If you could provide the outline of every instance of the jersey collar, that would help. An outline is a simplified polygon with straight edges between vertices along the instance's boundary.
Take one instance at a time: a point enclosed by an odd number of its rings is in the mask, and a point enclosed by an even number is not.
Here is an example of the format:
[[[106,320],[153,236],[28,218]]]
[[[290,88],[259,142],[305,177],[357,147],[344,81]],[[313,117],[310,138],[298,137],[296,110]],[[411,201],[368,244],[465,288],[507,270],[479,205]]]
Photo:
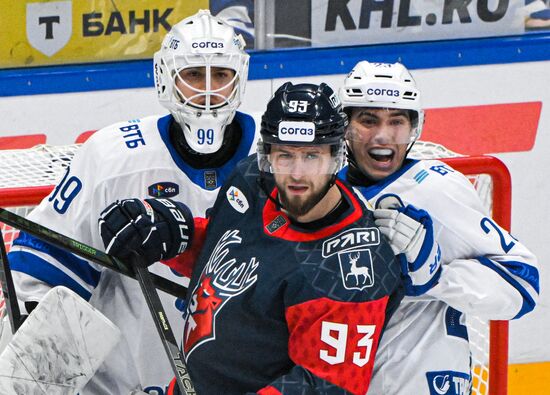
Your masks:
[[[378,194],[388,186],[398,179],[411,168],[420,161],[414,159],[406,159],[402,167],[394,173],[380,181],[376,183],[367,186],[357,185],[352,185],[360,190],[363,195],[369,200]],[[347,166],[339,172],[338,176],[343,179],[347,180],[347,174],[349,169]]]
[[[157,126],[162,139],[176,165],[193,183],[206,190],[211,190],[216,189],[223,185],[230,174],[238,162],[248,156],[254,141],[255,135],[255,121],[250,115],[237,111],[234,120],[240,124],[242,131],[242,137],[234,156],[221,166],[216,168],[208,169],[198,169],[194,168],[183,160],[178,153],[175,147],[171,144],[169,133],[169,126],[174,116],[169,115],[159,118]],[[211,181],[215,179],[215,183]]]
[[[340,180],[336,180],[336,184],[342,192],[344,198],[348,201],[350,208],[343,218],[339,222],[316,231],[308,232],[302,230],[298,230],[292,225],[290,220],[284,212],[278,209],[274,201],[277,197],[278,192],[276,186],[270,194],[273,200],[267,198],[263,211],[263,217],[264,233],[270,236],[289,241],[304,242],[319,240],[327,237],[343,229],[359,219],[364,214],[361,205],[358,200],[348,187],[343,184]]]

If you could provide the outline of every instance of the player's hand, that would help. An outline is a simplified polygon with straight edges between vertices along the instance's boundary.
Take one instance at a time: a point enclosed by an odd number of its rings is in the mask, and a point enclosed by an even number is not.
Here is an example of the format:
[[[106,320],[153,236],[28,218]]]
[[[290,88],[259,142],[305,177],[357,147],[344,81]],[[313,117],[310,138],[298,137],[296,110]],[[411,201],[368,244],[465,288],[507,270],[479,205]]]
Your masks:
[[[101,214],[99,221],[99,231],[107,253],[122,259],[128,259],[134,252],[143,257],[143,262],[148,265],[163,259],[169,259],[183,252],[191,242],[194,228],[193,217],[188,207],[182,203],[173,201],[169,199],[124,199],[116,202],[108,206]]]
[[[378,202],[378,207],[374,211],[375,223],[379,228],[381,233],[387,237],[394,252],[401,261],[401,267],[405,280],[406,295],[417,296],[423,294],[435,285],[439,278],[441,270],[441,253],[440,248],[434,237],[432,219],[428,213],[411,205],[403,207],[397,199],[390,196]]]

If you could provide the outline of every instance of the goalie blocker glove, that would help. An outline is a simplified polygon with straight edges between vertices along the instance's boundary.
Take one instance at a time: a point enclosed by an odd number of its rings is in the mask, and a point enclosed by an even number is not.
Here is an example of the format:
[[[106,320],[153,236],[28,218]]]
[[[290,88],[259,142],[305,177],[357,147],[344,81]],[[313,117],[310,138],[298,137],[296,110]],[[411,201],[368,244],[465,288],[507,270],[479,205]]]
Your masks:
[[[389,196],[379,201],[377,206],[381,207],[374,210],[375,223],[379,228],[381,233],[387,237],[394,252],[400,261],[401,269],[405,279],[405,290],[407,296],[418,296],[423,294],[433,287],[439,279],[441,272],[441,252],[438,243],[434,240],[433,225],[431,217],[426,211],[418,209],[411,205],[403,206],[395,197]]]
[[[193,217],[188,207],[182,203],[167,199],[126,199],[117,201],[106,208],[101,214],[99,221],[99,231],[107,253],[124,260],[129,259],[133,253],[139,254],[148,266],[158,261],[172,258],[186,250],[187,246],[190,245],[194,229]]]

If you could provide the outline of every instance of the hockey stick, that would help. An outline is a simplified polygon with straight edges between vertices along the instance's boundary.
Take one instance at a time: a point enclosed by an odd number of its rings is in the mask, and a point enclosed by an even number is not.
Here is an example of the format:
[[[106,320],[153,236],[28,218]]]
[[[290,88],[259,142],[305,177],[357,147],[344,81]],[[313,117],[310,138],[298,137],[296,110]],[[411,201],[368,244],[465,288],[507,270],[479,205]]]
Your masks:
[[[158,288],[177,297],[186,294],[186,288],[149,272],[145,265],[140,264],[141,257],[135,254],[133,265],[129,265],[103,252],[65,236],[4,209],[0,207],[0,220],[9,225],[82,257],[137,280],[139,283],[154,321],[175,374],[178,386],[183,393],[189,395],[196,394],[187,369],[180,352],[178,346],[156,290]]]
[[[2,232],[0,228],[0,281],[9,318],[12,330],[14,334],[22,323],[22,319],[11,274]]]
[[[28,220],[21,216],[0,207],[0,221],[25,232],[95,263],[137,280],[134,270],[127,264],[118,259],[92,247],[56,232],[34,222]],[[186,294],[187,288],[175,283],[155,274],[151,273],[152,281],[155,287],[163,291],[176,297],[181,297]]]
[[[132,263],[139,283],[154,321],[156,327],[175,375],[177,384],[182,394],[191,395],[197,394],[193,385],[186,365],[179,350],[177,343],[165,312],[151,278],[151,274],[143,262],[143,258],[137,254],[133,254]]]

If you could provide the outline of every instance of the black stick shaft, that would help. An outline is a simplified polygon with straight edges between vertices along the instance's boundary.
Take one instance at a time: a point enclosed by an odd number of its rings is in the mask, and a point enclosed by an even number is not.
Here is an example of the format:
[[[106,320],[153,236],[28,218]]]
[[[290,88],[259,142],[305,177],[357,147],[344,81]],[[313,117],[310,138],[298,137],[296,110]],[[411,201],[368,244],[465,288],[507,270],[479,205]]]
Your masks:
[[[15,333],[21,324],[22,320],[14,286],[8,259],[1,229],[0,230],[0,281],[12,330],[12,333]]]
[[[56,232],[34,222],[28,220],[21,216],[0,207],[0,221],[15,228],[30,234],[56,246],[62,248],[83,258],[127,276],[136,279],[136,275],[134,271],[128,264],[123,262],[118,259],[92,247]],[[155,274],[151,274],[153,284],[157,288],[167,293],[177,297],[181,297],[185,296],[187,289],[182,286]]]
[[[182,394],[191,395],[195,395],[196,393],[189,374],[188,369],[180,351],[167,317],[151,278],[151,274],[146,267],[139,255],[133,254],[133,266],[139,283],[158,332],[175,375],[177,384]]]

